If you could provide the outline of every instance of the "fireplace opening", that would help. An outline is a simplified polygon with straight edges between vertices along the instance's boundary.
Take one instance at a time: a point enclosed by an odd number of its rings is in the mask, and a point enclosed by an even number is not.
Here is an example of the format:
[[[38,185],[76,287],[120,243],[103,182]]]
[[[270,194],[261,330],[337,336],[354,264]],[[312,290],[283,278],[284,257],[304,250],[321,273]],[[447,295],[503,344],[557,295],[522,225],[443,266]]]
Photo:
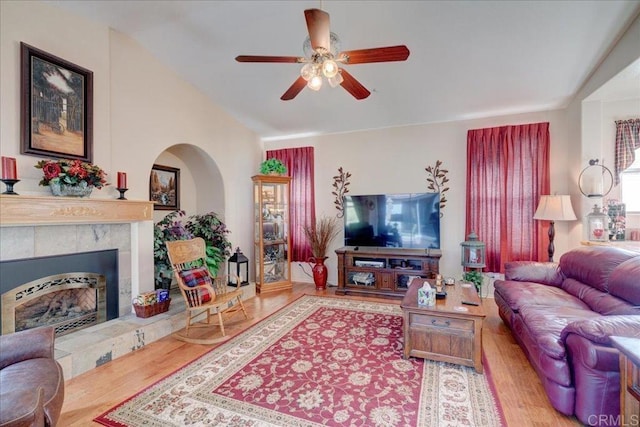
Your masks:
[[[6,261],[0,262],[0,296],[1,312],[0,321],[2,334],[10,333],[32,328],[50,325],[55,327],[56,335],[59,336],[118,317],[118,250],[110,250]]]
[[[15,332],[43,326],[54,326],[57,336],[61,336],[79,329],[99,323],[105,319],[105,303],[104,296],[106,285],[105,276],[88,273],[70,273],[43,278],[24,285],[2,295],[3,306],[9,313],[14,312],[14,323],[8,317],[3,324],[3,333]]]

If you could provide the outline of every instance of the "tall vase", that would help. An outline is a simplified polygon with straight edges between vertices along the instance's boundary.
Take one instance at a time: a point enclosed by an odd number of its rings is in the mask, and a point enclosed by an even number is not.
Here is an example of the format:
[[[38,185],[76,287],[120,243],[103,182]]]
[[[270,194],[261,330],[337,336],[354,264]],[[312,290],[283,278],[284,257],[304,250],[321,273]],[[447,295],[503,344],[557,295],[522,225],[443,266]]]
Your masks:
[[[314,282],[317,290],[325,290],[327,284],[328,270],[324,263],[324,262],[328,257],[319,258],[311,257],[308,262],[310,263],[314,263],[312,270]]]

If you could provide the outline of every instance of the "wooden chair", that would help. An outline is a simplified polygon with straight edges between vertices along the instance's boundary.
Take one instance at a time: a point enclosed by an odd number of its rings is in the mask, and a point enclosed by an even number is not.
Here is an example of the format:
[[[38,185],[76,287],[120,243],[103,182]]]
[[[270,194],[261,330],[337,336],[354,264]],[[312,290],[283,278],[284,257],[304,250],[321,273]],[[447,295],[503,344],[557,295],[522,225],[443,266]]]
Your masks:
[[[175,337],[188,342],[203,344],[211,344],[224,340],[226,336],[224,326],[224,317],[225,317],[241,310],[248,319],[247,313],[242,301],[242,289],[234,290],[228,287],[229,279],[228,275],[212,278],[206,266],[206,244],[202,238],[196,238],[189,240],[167,241],[166,245],[170,262],[181,293],[185,299],[187,312],[186,326],[184,335],[177,333]],[[215,338],[207,338],[201,339],[189,337],[189,328],[219,326],[222,336]],[[196,324],[191,322],[202,314],[206,314],[206,321],[199,320]],[[212,323],[213,314],[217,314],[218,323]],[[240,283],[238,278],[234,277],[236,283]]]

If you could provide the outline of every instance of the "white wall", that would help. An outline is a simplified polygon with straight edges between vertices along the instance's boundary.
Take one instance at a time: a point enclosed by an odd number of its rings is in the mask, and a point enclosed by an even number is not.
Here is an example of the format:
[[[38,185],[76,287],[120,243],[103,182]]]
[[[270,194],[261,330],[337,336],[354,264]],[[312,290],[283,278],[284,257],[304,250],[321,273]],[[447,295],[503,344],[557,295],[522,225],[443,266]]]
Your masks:
[[[425,168],[441,159],[444,168],[449,170],[450,190],[446,193],[448,201],[443,211],[444,215],[441,221],[441,245],[443,254],[440,264],[440,271],[445,275],[460,277],[462,273],[459,245],[464,239],[466,180],[466,143],[468,130],[487,127],[550,121],[551,149],[551,191],[566,194],[568,178],[564,162],[573,148],[568,143],[564,111],[550,111],[484,119],[392,128],[304,138],[265,142],[265,150],[302,146],[313,146],[315,155],[315,189],[317,214],[335,215],[334,198],[331,194],[333,178],[340,166],[351,173],[350,194],[367,194],[417,192],[427,192],[427,185]],[[556,227],[556,258],[574,246],[567,239],[567,225],[558,223]],[[328,261],[330,285],[337,282],[337,259],[334,250],[342,245],[343,237],[342,233],[333,243]],[[312,280],[295,264],[293,270],[294,279],[308,281]],[[306,272],[311,270],[303,264]]]
[[[19,182],[14,189],[19,193],[48,195],[49,189],[37,186],[42,174],[33,167],[40,157],[20,155],[20,42],[22,41],[93,71],[94,79],[94,163],[105,169],[112,183],[118,170],[127,172],[129,190],[126,195],[128,199],[148,199],[149,176],[152,165],[165,150],[177,145],[198,146],[192,151],[204,159],[202,164],[217,170],[213,175],[222,183],[198,182],[195,177],[202,175],[199,170],[185,171],[192,166],[183,162],[186,183],[181,188],[186,207],[198,209],[198,196],[194,205],[194,193],[208,194],[224,212],[218,212],[225,218],[233,245],[249,249],[252,244],[252,185],[250,177],[262,159],[262,147],[256,135],[212,103],[201,93],[176,75],[130,38],[99,24],[74,16],[57,8],[37,2],[0,1],[1,28],[0,47],[0,151],[3,156],[17,157]],[[139,279],[141,291],[153,287],[152,226],[141,225],[132,240],[138,247],[132,258],[132,269]],[[116,198],[118,194],[113,185],[93,193],[91,197]],[[179,155],[182,151],[174,148],[171,152]]]

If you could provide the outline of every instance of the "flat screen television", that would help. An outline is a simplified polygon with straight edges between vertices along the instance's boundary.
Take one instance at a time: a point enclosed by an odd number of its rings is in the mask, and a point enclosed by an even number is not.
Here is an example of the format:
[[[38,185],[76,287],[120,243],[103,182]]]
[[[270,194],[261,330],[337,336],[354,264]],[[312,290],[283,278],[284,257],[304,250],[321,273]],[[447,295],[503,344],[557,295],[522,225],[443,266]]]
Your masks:
[[[344,224],[345,246],[382,247],[388,247],[422,249],[440,249],[440,193],[405,193],[403,194],[365,195],[348,195],[344,197]]]

